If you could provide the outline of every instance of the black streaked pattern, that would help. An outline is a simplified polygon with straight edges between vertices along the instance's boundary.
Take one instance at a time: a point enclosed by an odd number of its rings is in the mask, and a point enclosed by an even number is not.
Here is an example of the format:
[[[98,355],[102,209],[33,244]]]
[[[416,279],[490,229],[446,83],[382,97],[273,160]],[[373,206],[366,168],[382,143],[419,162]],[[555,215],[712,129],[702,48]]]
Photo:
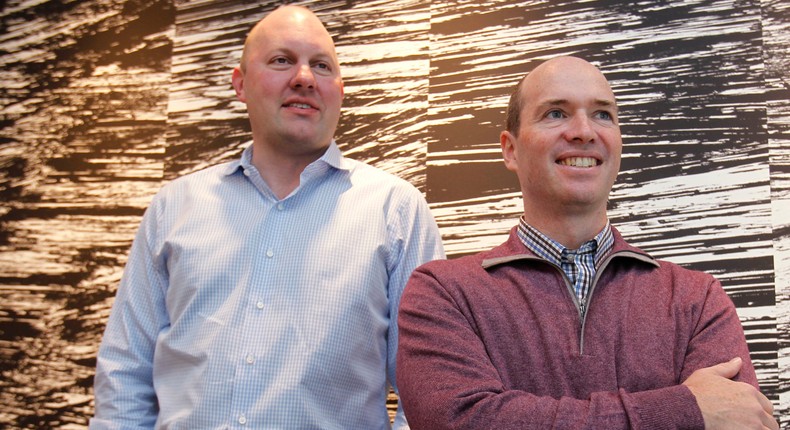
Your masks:
[[[28,2],[6,1],[0,11],[2,66],[0,91],[3,109],[0,142],[2,208],[0,225],[0,422],[9,428],[82,428],[92,413],[92,380],[97,346],[131,241],[149,197],[161,185],[173,15],[172,5],[165,2]]]
[[[790,428],[790,214],[790,5],[780,0],[723,1],[559,2],[521,1],[351,1],[303,2],[317,10],[335,37],[347,88],[338,141],[345,153],[405,177],[426,192],[452,257],[498,245],[522,211],[517,181],[501,164],[498,138],[510,89],[538,60],[559,54],[578,54],[600,65],[613,84],[621,106],[625,147],[622,171],[611,198],[611,218],[629,239],[658,256],[717,275],[738,307],[764,391],[774,400],[784,428]],[[14,428],[83,428],[92,412],[92,379],[96,349],[137,223],[152,194],[166,180],[236,156],[250,141],[243,105],[235,101],[229,75],[249,26],[280,2],[214,1],[10,1],[0,5],[1,119],[0,148],[2,207],[0,222],[0,422]]]
[[[780,181],[779,167],[771,164],[772,151],[780,153],[787,145],[787,115],[769,115],[769,106],[787,110],[787,69],[766,70],[764,42],[771,39],[761,31],[763,9],[760,2],[699,1],[659,2],[613,5],[609,2],[493,2],[478,5],[472,2],[433,3],[432,14],[431,74],[429,120],[430,128],[427,191],[447,240],[448,252],[456,255],[477,251],[501,240],[492,238],[521,211],[517,181],[505,172],[498,154],[498,135],[511,86],[538,60],[560,54],[580,55],[598,64],[610,80],[619,101],[625,146],[622,172],[610,199],[610,218],[630,240],[657,256],[716,275],[739,308],[762,387],[778,405],[779,395],[777,328],[787,328],[775,303],[775,288],[788,288],[775,282],[775,243],[782,244],[781,234],[774,231],[774,219],[783,220],[771,187]],[[778,2],[774,7],[774,34],[782,27]],[[765,82],[772,72],[785,87],[770,88]],[[457,181],[459,177],[482,178],[477,181]],[[787,400],[782,399],[781,413],[786,416]],[[772,145],[768,140],[771,133],[780,134]],[[787,51],[787,44],[780,44],[772,49]]]

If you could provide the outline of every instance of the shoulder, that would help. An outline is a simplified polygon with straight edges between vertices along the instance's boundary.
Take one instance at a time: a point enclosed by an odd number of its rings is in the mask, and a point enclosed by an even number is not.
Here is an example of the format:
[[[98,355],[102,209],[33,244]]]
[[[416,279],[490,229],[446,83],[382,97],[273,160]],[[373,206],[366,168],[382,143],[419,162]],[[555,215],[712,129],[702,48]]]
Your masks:
[[[345,165],[348,169],[348,175],[355,186],[374,187],[378,189],[385,189],[410,194],[422,194],[412,183],[394,174],[361,161],[354,160],[349,158],[344,158]]]
[[[668,284],[675,292],[684,291],[688,294],[699,295],[707,295],[710,289],[715,286],[721,289],[720,284],[713,275],[699,270],[692,269],[670,261],[664,260],[657,260],[658,266],[653,272],[658,282]]]
[[[221,180],[222,177],[228,176],[234,171],[233,168],[240,166],[237,160],[223,163],[210,166],[185,174],[174,179],[164,186],[162,188],[168,188],[185,187],[199,185]]]
[[[412,310],[421,309],[429,313],[443,309],[454,308],[471,317],[477,309],[496,308],[514,297],[509,293],[514,290],[508,287],[513,282],[500,276],[497,269],[487,268],[483,262],[490,258],[495,258],[501,255],[501,245],[490,250],[447,260],[436,260],[425,263],[414,270],[406,286],[400,309]]]
[[[430,261],[418,267],[415,271],[423,273],[435,278],[464,278],[468,279],[468,275],[475,273],[481,274],[484,273],[482,262],[481,254],[476,254],[450,259]]]
[[[480,286],[489,284],[485,280],[486,275],[480,264],[480,260],[476,254],[447,260],[433,260],[419,266],[412,273],[405,287],[403,298],[401,302],[401,309],[418,308],[433,308],[437,306],[444,306],[443,303],[453,303],[457,306],[470,300],[478,299],[482,296],[474,291]]]
[[[182,193],[186,190],[208,187],[222,182],[223,178],[228,177],[234,172],[234,167],[238,168],[238,161],[232,161],[203,168],[178,177],[163,185],[160,190],[159,194],[165,195]]]
[[[663,285],[674,290],[706,290],[713,284],[718,282],[713,276],[705,272],[689,268],[671,261],[656,258],[645,251],[627,242],[617,230],[613,228],[615,239],[613,251],[615,255],[630,257],[617,259],[622,264],[627,261],[636,262],[642,269],[645,274],[653,278],[652,285]]]
[[[234,164],[238,169],[238,162],[228,162],[207,167],[176,178],[164,184],[153,197],[150,207],[158,211],[180,211],[184,205],[194,205],[205,199],[212,199],[212,196],[228,196],[238,189],[230,185],[231,188],[227,189],[233,177],[240,174],[233,175]]]
[[[712,300],[718,303],[727,304],[730,300],[719,282],[715,277],[708,273],[690,268],[678,263],[662,259],[657,259],[640,249],[627,243],[618,233],[615,240],[615,257],[612,262],[614,269],[605,277],[613,288],[622,289],[624,295],[635,286],[639,286],[642,295],[656,302],[671,302],[682,308],[691,309],[699,309],[705,304]]]
[[[492,276],[490,270],[486,268],[485,262],[492,258],[498,258],[511,252],[509,241],[489,250],[450,259],[436,260],[428,262],[418,267],[414,272],[413,277],[422,277],[452,289],[463,290],[476,288],[480,285],[490,285],[489,281]]]
[[[427,219],[432,217],[428,204],[423,193],[408,181],[384,170],[355,160],[345,159],[346,174],[351,187],[347,193],[346,197],[353,200],[356,206],[367,206],[383,212],[393,228],[425,223]]]

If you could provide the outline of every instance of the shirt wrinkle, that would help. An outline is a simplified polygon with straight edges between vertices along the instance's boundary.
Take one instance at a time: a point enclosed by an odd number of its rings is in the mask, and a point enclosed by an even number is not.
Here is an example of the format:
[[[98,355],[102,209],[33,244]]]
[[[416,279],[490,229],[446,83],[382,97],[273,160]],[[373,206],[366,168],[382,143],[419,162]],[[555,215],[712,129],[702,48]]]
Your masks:
[[[250,161],[252,149],[246,147],[239,160],[207,168],[169,182],[155,196],[138,230],[98,355],[96,381],[96,415],[90,422],[91,429],[157,421],[157,428],[265,428],[386,429],[391,426],[386,406],[388,384],[393,385],[397,335],[396,312],[405,283],[414,268],[425,262],[444,257],[439,230],[421,193],[406,181],[362,163],[344,158],[333,141],[323,156],[304,171],[310,182],[283,201],[260,197],[264,182]],[[401,412],[396,415],[396,429],[406,426]],[[135,321],[139,327],[128,328],[124,321]],[[141,416],[140,410],[152,411],[155,416]]]

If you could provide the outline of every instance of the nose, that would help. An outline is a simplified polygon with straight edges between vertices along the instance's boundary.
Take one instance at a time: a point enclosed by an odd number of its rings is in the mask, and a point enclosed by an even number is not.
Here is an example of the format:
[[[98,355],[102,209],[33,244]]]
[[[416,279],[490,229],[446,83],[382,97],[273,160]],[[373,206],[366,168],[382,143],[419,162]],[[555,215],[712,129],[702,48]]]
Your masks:
[[[567,123],[567,127],[565,130],[565,138],[570,142],[586,143],[591,142],[595,139],[595,135],[590,118],[582,114],[577,114]]]
[[[295,89],[302,88],[313,89],[315,85],[315,77],[310,66],[305,64],[297,67],[296,71],[291,81],[291,87]]]

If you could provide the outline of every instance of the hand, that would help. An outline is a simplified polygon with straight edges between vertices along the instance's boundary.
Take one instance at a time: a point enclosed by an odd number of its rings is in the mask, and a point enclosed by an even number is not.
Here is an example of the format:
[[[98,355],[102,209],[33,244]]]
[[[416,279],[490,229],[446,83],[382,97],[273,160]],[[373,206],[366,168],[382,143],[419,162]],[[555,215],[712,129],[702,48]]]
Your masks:
[[[729,361],[695,371],[683,382],[692,392],[702,413],[706,430],[735,429],[763,429],[779,430],[778,422],[773,418],[773,407],[770,401],[754,387],[746,383],[731,380],[738,372],[742,364],[741,358],[737,357]]]

